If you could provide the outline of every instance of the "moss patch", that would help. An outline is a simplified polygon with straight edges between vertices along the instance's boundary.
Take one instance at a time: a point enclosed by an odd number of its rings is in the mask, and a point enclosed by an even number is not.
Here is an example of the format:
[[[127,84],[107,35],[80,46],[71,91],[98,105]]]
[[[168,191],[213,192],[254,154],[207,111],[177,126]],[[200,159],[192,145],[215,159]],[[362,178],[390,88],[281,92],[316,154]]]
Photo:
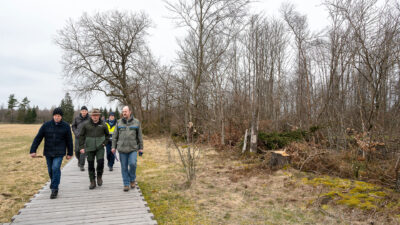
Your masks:
[[[344,179],[332,177],[324,176],[312,179],[304,178],[302,179],[304,183],[315,186],[324,185],[322,186],[327,187],[328,192],[322,193],[322,196],[328,196],[332,198],[336,204],[346,205],[352,208],[358,208],[364,210],[380,210],[384,208],[389,206],[389,204],[383,204],[384,200],[389,200],[387,199],[388,195],[391,191],[370,183],[359,181],[352,181],[348,179]]]

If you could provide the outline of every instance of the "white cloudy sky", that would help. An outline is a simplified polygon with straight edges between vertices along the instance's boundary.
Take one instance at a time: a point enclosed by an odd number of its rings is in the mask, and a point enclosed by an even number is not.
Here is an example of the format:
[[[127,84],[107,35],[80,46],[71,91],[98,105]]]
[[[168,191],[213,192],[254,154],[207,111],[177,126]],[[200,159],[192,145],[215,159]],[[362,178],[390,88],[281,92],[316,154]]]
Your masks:
[[[169,19],[170,14],[162,0],[94,0],[56,0],[0,0],[0,105],[6,108],[9,94],[15,94],[19,101],[27,95],[32,105],[37,105],[41,108],[49,108],[59,104],[68,88],[62,78],[62,67],[60,63],[62,52],[53,42],[57,30],[62,29],[69,18],[76,19],[80,17],[83,12],[93,13],[116,9],[122,10],[143,11],[147,13],[155,25],[150,31],[149,44],[155,56],[161,59],[162,63],[170,63],[175,57],[177,48],[176,37],[182,36],[182,31],[175,28],[174,22]],[[291,0],[300,12],[308,16],[310,25],[313,30],[322,28],[327,22],[327,13],[320,5],[321,0]],[[263,11],[267,15],[279,16],[278,10],[283,0],[260,0],[252,5],[252,11]],[[75,106],[86,104],[89,108],[94,107],[108,106],[108,101],[103,95],[97,94],[89,101],[73,98]],[[114,108],[116,103],[111,103]]]

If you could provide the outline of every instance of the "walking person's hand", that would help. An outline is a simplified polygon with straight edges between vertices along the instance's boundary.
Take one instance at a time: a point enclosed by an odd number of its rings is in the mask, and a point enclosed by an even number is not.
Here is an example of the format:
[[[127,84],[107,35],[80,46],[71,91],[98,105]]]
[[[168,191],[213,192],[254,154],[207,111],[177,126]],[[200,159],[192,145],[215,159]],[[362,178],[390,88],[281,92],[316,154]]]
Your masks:
[[[86,153],[85,152],[85,149],[81,149],[80,152],[82,154]]]
[[[72,156],[68,155],[66,157],[67,161],[68,160],[72,158]]]
[[[143,150],[141,149],[137,152],[139,152],[139,156],[142,156],[143,154]]]
[[[37,156],[36,153],[32,153],[29,155],[33,158],[35,158]]]
[[[111,151],[114,155],[116,151],[116,150],[114,147]]]

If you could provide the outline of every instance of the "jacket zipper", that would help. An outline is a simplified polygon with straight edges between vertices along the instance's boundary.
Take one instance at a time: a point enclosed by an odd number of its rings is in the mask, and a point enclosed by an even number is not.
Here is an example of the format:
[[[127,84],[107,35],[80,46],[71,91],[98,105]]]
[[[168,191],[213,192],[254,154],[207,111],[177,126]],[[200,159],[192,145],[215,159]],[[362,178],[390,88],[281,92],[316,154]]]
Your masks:
[[[95,150],[97,150],[97,142],[96,144],[97,136],[97,129],[96,124],[94,124],[95,132],[95,136],[94,134],[95,138]]]

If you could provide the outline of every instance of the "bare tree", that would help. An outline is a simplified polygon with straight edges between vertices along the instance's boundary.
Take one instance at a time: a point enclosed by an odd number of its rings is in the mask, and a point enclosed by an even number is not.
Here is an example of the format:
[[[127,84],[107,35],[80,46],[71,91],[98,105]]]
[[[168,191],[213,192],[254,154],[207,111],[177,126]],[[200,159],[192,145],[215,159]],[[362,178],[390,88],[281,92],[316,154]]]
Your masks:
[[[72,87],[73,91],[81,96],[88,96],[93,92],[101,92],[111,100],[116,100],[123,104],[131,106],[134,111],[138,112],[137,107],[141,108],[141,82],[147,78],[149,73],[148,69],[153,67],[154,61],[146,45],[147,30],[151,26],[151,22],[147,15],[143,13],[135,13],[121,12],[116,10],[102,13],[98,13],[92,16],[84,13],[78,21],[69,20],[66,26],[62,29],[58,31],[58,35],[55,41],[64,51],[62,62],[64,66],[64,77]]]
[[[300,120],[300,126],[309,127],[312,123],[311,119],[312,113],[312,77],[310,73],[310,66],[308,52],[309,44],[311,39],[306,16],[301,14],[296,11],[294,5],[290,4],[283,4],[281,9],[283,17],[294,37],[296,48],[296,62],[297,60],[296,71],[297,92],[296,105],[296,110],[297,116]]]
[[[201,89],[203,83],[212,66],[222,55],[226,48],[222,48],[220,53],[212,54],[208,52],[210,44],[216,35],[225,35],[227,38],[233,36],[238,31],[237,27],[246,14],[246,7],[250,1],[246,0],[180,0],[176,3],[166,2],[169,10],[175,14],[174,18],[179,26],[188,28],[188,35],[181,45],[180,61],[184,70],[190,81],[190,97],[188,113],[189,120],[193,122],[195,127],[201,127],[198,123],[200,120],[201,94],[204,93]]]

